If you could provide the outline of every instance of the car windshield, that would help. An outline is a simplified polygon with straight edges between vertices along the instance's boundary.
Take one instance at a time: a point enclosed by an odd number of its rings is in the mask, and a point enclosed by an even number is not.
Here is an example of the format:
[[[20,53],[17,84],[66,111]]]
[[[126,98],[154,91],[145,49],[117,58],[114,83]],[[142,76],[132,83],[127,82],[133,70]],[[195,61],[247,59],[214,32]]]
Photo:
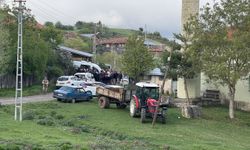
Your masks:
[[[73,88],[71,87],[64,86],[59,89],[61,90],[69,92],[72,92],[73,90]]]
[[[60,77],[59,76],[58,81],[66,81],[70,78],[66,77]]]
[[[158,100],[159,98],[159,88],[145,88],[144,91],[145,94],[149,97],[153,99]]]

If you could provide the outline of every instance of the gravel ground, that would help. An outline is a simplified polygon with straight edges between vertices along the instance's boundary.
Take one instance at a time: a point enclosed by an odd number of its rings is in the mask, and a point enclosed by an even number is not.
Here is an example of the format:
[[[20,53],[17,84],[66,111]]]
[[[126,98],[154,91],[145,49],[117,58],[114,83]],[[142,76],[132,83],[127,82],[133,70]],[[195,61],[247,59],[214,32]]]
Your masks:
[[[47,93],[49,94],[38,95],[23,97],[23,103],[36,102],[48,101],[55,100],[52,95],[52,93]],[[11,98],[0,98],[0,104],[3,105],[8,105],[15,104],[15,98],[13,97]]]

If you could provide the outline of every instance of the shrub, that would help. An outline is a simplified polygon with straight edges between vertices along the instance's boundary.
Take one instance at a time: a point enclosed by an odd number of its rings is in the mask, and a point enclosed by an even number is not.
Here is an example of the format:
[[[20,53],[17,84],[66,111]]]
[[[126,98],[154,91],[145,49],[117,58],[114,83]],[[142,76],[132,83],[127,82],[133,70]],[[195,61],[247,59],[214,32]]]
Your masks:
[[[64,116],[62,115],[56,115],[54,118],[59,120],[64,119]]]
[[[75,125],[74,121],[72,120],[64,120],[63,121],[62,120],[60,124],[62,124],[60,125],[71,127]]]
[[[45,119],[47,117],[45,116],[39,116],[38,119]]]
[[[52,126],[55,125],[54,119],[50,117],[47,117],[43,119],[39,119],[37,122],[37,124],[42,125],[48,126]]]
[[[26,112],[24,112],[23,116],[23,120],[31,120],[35,119],[36,114],[35,111],[31,110],[30,110]]]
[[[75,127],[70,130],[70,131],[75,134],[80,134],[82,132],[81,129],[82,128],[76,127]]]
[[[73,146],[71,142],[63,142],[59,144],[58,147],[60,150],[66,150],[73,149]]]
[[[50,117],[51,116],[53,117],[57,115],[57,112],[55,111],[51,111],[50,113]]]

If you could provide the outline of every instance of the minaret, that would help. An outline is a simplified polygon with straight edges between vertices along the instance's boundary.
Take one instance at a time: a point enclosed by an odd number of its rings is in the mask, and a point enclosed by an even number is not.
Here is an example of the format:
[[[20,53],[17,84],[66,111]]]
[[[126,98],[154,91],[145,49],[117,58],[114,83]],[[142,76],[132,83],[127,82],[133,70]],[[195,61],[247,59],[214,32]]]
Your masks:
[[[182,0],[182,10],[181,27],[181,34],[186,34],[183,32],[183,28],[184,26],[187,22],[190,16],[199,13],[199,0]],[[193,79],[187,80],[188,92],[190,98],[195,98],[200,96],[200,76],[197,76],[199,77]],[[187,98],[185,90],[184,82],[183,78],[178,78],[177,85],[177,97],[180,98]]]
[[[181,28],[182,26],[181,30],[183,33],[183,25],[187,23],[188,19],[191,15],[195,15],[195,14],[199,13],[199,0],[182,0],[182,11],[181,26],[182,24]]]

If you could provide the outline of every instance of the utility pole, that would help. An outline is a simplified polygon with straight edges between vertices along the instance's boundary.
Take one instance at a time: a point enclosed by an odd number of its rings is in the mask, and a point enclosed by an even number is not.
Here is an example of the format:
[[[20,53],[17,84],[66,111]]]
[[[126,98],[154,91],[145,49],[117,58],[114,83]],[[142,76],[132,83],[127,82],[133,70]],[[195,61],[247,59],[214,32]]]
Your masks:
[[[97,30],[96,27],[97,29],[96,24],[95,22],[94,29],[93,42],[93,52],[94,58],[94,62],[97,63],[96,58],[97,53],[96,50],[96,33],[97,35],[96,30]]]
[[[22,98],[23,82],[23,45],[22,37],[23,31],[23,23],[22,25],[23,19],[23,8],[24,10],[23,3],[27,2],[25,1],[27,0],[15,0],[13,1],[19,3],[18,10],[18,35],[17,52],[16,69],[16,84],[15,101],[15,120],[23,121],[22,120]]]

